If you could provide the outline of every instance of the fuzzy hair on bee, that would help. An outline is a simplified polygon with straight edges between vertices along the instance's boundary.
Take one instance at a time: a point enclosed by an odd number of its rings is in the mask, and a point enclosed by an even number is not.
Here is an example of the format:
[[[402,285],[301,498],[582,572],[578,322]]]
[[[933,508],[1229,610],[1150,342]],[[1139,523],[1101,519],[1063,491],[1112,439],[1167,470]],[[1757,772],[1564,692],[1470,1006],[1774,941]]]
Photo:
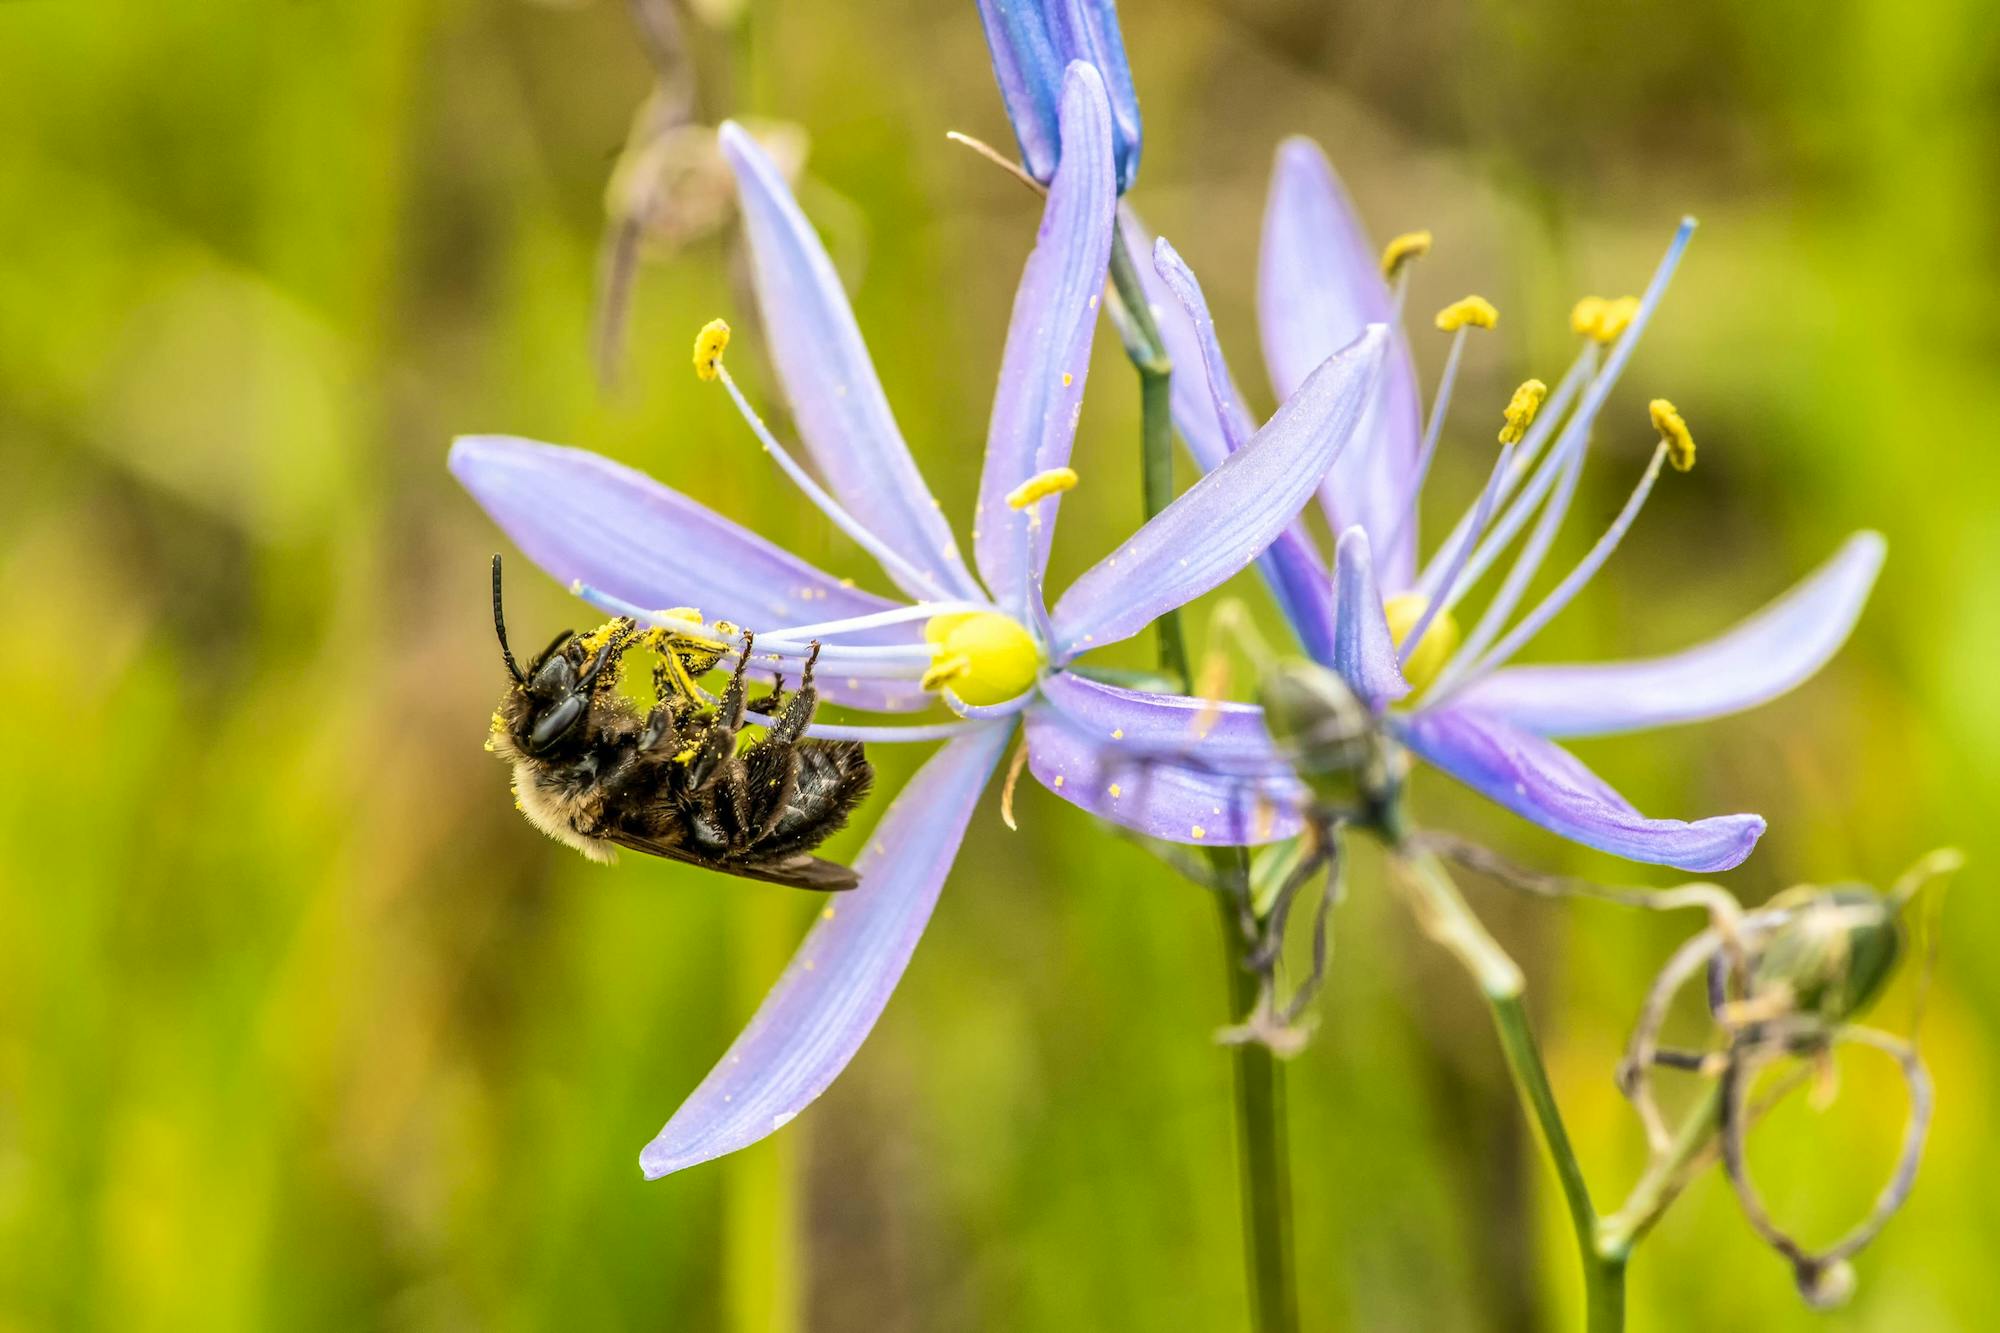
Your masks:
[[[810,854],[842,826],[869,791],[874,776],[861,743],[808,738],[817,702],[812,673],[819,646],[814,642],[797,692],[787,697],[782,676],[754,710],[770,719],[764,733],[744,747],[737,742],[749,709],[746,678],[754,637],[745,633],[742,652],[718,703],[711,704],[694,682],[727,655],[727,643],[659,630],[644,631],[630,618],[617,618],[584,636],[566,630],[522,669],[508,644],[502,604],[501,557],[492,563],[494,625],[510,681],[494,715],[488,748],[512,767],[517,806],[534,827],[594,860],[610,862],[621,847],[750,879],[821,891],[853,889],[859,880],[851,868]],[[655,705],[644,714],[616,687],[625,655],[637,647],[653,652]]]

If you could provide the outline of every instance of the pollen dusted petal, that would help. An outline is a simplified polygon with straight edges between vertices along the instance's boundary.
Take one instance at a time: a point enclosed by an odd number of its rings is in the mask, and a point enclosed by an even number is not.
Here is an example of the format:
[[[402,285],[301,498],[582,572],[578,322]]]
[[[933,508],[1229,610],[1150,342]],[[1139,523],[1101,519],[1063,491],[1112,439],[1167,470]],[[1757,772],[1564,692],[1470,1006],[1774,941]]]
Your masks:
[[[1609,663],[1518,667],[1501,670],[1465,690],[1456,701],[1504,718],[1516,726],[1550,738],[1606,735],[1720,716],[1746,709],[1785,693],[1813,675],[1846,640],[1870,594],[1886,553],[1881,535],[1863,531],[1849,538],[1829,560],[1781,597],[1716,638],[1669,656]]]
[[[995,724],[949,744],[929,760],[887,810],[856,864],[862,882],[820,917],[744,1032],[641,1154],[640,1162],[647,1179],[659,1177],[749,1146],[791,1120],[829,1086],[861,1046],[900,980],[948,875],[975,803],[999,762],[1013,728]]]
[[[697,605],[712,618],[750,626],[794,624],[887,611],[897,604],[852,587],[649,477],[595,453],[509,437],[464,437],[454,443],[448,463],[452,473],[527,556],[565,587],[583,583],[643,609]],[[820,690],[831,701],[890,711],[921,710],[931,702],[914,681],[821,679]],[[880,646],[921,643],[920,623],[883,625],[843,636],[843,644]]]
[[[1144,833],[1169,841],[1239,845],[1276,840],[1298,833],[1305,792],[1272,745],[1259,710],[1248,705],[1129,690],[1059,672],[1044,681],[1042,701],[1027,713],[1028,769],[1045,787],[1078,807]]]
[[[1687,822],[1646,818],[1566,750],[1483,711],[1462,706],[1446,706],[1391,720],[1401,740],[1420,757],[1511,811],[1567,839],[1635,861],[1708,874],[1732,868],[1746,859],[1764,830],[1766,821],[1755,815],[1732,815]]]

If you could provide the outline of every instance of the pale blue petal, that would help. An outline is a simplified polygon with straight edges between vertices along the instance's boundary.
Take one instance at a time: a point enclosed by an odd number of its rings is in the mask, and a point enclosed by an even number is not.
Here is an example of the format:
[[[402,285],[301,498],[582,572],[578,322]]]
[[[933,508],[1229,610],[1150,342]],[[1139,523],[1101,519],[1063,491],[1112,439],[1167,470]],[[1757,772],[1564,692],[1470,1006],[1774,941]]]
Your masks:
[[[1029,586],[1044,570],[1061,496],[1052,495],[1021,511],[1009,508],[1006,496],[1033,475],[1069,464],[1106,277],[1114,214],[1110,116],[1100,75],[1088,65],[1071,65],[1063,96],[1064,154],[1050,189],[1038,237],[1018,287],[992,414],[973,536],[978,569],[996,599],[1016,617],[1025,614]]]
[[[1377,325],[1323,365],[1249,442],[1139,529],[1129,541],[1077,579],[1052,612],[1061,657],[1134,635],[1161,615],[1214,588],[1247,565],[1291,525],[1328,466],[1354,435],[1364,404],[1378,374],[1388,333]]]
[[[832,495],[890,549],[936,581],[941,592],[974,597],[980,592],[963,565],[951,532],[902,439],[833,265],[779,173],[752,137],[734,122],[725,122],[719,134],[724,155],[735,175],[752,256],[752,270],[772,362],[785,389],[800,435]],[[926,596],[929,589],[903,587],[913,597]],[[906,581],[893,569],[886,571],[902,585]]]
[[[861,884],[850,892],[828,897],[821,916],[750,1023],[711,1072],[641,1153],[641,1167],[651,1179],[739,1150],[781,1128],[821,1094],[847,1065],[871,1030],[908,964],[952,865],[974,806],[1012,735],[1012,726],[994,725],[952,742],[929,760],[893,802],[856,864]]]
[[[1605,735],[1720,716],[1745,709],[1787,692],[1814,674],[1847,639],[1875,582],[1887,548],[1879,533],[1857,532],[1820,568],[1774,602],[1718,637],[1674,655],[1613,663],[1518,667],[1501,670],[1454,695],[1454,701],[1503,717],[1518,727],[1550,737]]]
[[[1635,861],[1670,866],[1697,873],[1712,873],[1733,868],[1748,856],[1765,829],[1765,821],[1757,815],[1732,815],[1687,822],[1646,818],[1566,750],[1493,716],[1470,708],[1446,706],[1391,719],[1400,740],[1423,759],[1511,811],[1567,839]]]
[[[502,436],[477,436],[455,441],[448,460],[451,472],[528,557],[566,587],[584,583],[620,601],[655,610],[686,606],[759,632],[884,611],[898,604],[854,588],[645,475],[591,452]],[[829,700],[871,709],[902,711],[923,709],[934,701],[913,682],[847,679],[824,673],[816,683]],[[842,637],[842,644],[883,646],[921,641],[921,622],[881,626]]]
[[[1258,709],[1253,706],[1129,690],[1064,672],[1045,680],[1041,701],[1027,713],[1029,771],[1049,790],[1083,809],[1151,836],[1187,844],[1239,845],[1266,842],[1296,834],[1306,797],[1302,786],[1273,747]]]
[[[1360,698],[1379,713],[1388,703],[1405,697],[1412,689],[1400,670],[1399,652],[1386,618],[1383,599],[1374,576],[1368,537],[1358,524],[1343,531],[1337,545],[1334,580],[1335,628],[1332,651],[1326,660]]]
[[[1198,381],[1207,386],[1208,406],[1197,414],[1196,432],[1208,427],[1221,437],[1212,460],[1202,457],[1211,446],[1193,447],[1193,436],[1183,432],[1205,473],[1249,439],[1254,429],[1224,357],[1204,295],[1194,274],[1164,237],[1154,245],[1154,276],[1172,299],[1172,309],[1174,336],[1168,337],[1164,318],[1161,326],[1176,365],[1173,379],[1177,420],[1181,410],[1179,394]],[[1322,561],[1303,523],[1293,522],[1258,559],[1259,569],[1309,657],[1324,658],[1332,649],[1333,622],[1331,586]],[[1187,357],[1187,349],[1175,350],[1176,345],[1191,342],[1198,361]]]
[[[1359,218],[1323,153],[1311,140],[1297,136],[1280,145],[1266,210],[1259,263],[1259,314],[1266,363],[1279,398],[1288,397],[1326,356],[1349,342],[1369,323],[1394,323],[1394,300]],[[1359,523],[1374,541],[1378,576],[1392,592],[1407,588],[1414,577],[1415,521],[1405,522],[1420,455],[1419,401],[1408,345],[1399,328],[1386,354],[1384,371],[1356,446],[1335,462],[1321,495],[1336,529]]]

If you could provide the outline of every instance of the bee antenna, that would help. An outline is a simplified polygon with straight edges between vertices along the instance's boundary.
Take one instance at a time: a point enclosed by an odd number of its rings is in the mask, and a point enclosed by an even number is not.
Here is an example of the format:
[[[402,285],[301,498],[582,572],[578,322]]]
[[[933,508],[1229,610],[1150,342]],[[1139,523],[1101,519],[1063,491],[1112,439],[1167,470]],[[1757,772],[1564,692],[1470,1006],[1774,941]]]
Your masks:
[[[492,600],[495,629],[502,650],[504,662],[513,680],[517,683],[525,683],[526,678],[515,660],[509,645],[504,621],[502,591],[502,557],[497,552],[492,558]]]

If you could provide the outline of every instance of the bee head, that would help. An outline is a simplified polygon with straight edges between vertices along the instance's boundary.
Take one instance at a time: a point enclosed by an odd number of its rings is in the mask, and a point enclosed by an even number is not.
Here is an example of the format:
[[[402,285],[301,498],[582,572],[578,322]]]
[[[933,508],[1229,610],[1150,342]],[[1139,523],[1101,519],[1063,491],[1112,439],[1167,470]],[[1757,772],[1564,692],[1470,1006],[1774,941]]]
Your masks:
[[[492,565],[494,621],[504,663],[513,682],[502,710],[509,729],[529,753],[539,754],[550,750],[571,733],[587,717],[602,672],[638,630],[629,619],[612,623],[594,654],[566,628],[523,670],[511,652],[505,627],[502,596],[501,556],[494,555]]]

